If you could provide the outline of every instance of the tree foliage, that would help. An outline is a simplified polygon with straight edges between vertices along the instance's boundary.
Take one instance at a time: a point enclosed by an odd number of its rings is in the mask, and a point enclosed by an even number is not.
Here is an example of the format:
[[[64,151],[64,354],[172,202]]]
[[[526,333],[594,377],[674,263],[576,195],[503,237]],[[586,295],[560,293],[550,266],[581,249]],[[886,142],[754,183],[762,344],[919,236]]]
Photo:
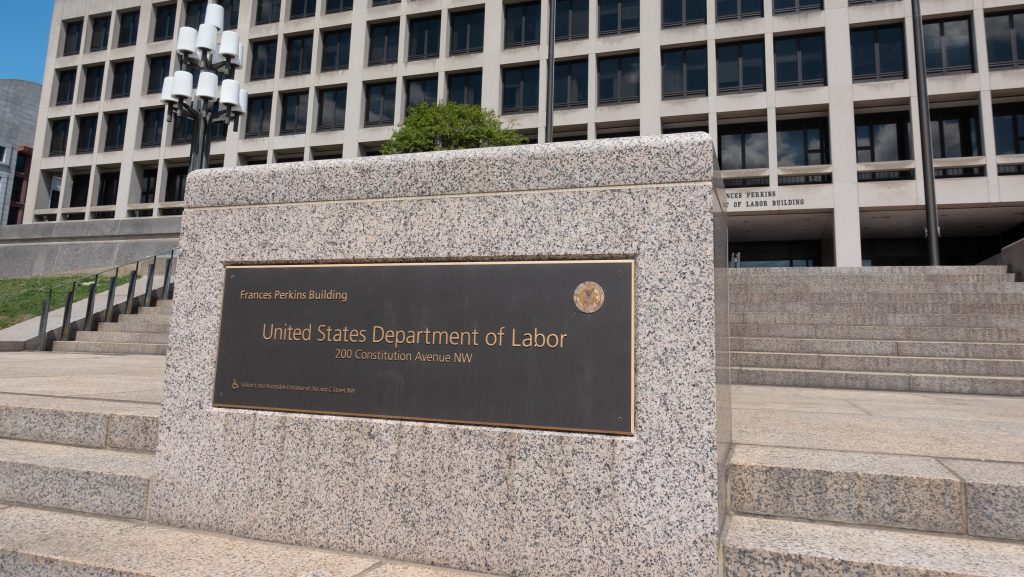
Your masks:
[[[419,104],[409,110],[404,123],[381,148],[381,153],[386,155],[395,154],[515,145],[527,143],[527,139],[516,131],[503,127],[500,119],[494,112],[477,106],[449,102],[441,105]]]

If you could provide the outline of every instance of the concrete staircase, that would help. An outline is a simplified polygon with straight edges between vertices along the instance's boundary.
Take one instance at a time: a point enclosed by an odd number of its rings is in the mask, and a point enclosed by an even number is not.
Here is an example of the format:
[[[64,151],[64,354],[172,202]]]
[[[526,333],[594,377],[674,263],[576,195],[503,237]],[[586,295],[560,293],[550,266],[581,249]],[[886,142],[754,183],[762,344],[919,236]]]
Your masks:
[[[173,300],[159,300],[152,306],[138,308],[135,314],[121,314],[115,322],[100,322],[95,331],[80,331],[76,333],[73,341],[57,341],[53,343],[53,350],[59,352],[72,352],[110,354],[142,354],[165,355],[173,305]]]
[[[968,267],[884,267],[853,269],[734,269],[730,271],[730,294],[733,382],[737,384],[1013,395],[1024,395],[1024,283],[1019,283],[1001,266]]]

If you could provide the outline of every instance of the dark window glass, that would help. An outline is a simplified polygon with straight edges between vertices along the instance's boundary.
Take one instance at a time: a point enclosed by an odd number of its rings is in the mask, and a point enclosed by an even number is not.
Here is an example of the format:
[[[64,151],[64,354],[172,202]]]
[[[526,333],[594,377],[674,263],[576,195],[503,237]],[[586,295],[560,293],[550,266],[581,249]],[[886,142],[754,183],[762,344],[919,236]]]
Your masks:
[[[280,128],[281,134],[295,134],[304,133],[306,129],[306,122],[308,107],[308,91],[281,94],[281,98],[282,106],[280,124]]]
[[[287,54],[286,55],[286,66],[285,75],[291,75],[308,74],[311,70],[313,43],[313,37],[311,33],[307,35],[288,37],[286,41]]]
[[[65,35],[63,55],[66,56],[78,54],[80,50],[81,46],[83,26],[83,22],[79,20],[64,23]]]
[[[263,42],[256,42],[252,44],[252,50],[250,79],[253,80],[273,78],[275,74],[277,40],[271,40]]]
[[[801,86],[824,85],[826,81],[825,66],[825,42],[824,35],[819,33],[804,36],[792,37],[776,37],[775,44],[776,83],[778,88]]]
[[[180,116],[174,118],[171,141],[172,145],[188,144],[192,142],[194,129],[194,120],[188,116]]]
[[[511,47],[539,44],[540,34],[540,20],[541,6],[540,2],[522,3],[505,5],[505,17],[504,46]]]
[[[96,206],[110,206],[116,204],[117,195],[119,183],[119,172],[113,171],[109,172],[101,172],[99,176],[99,188],[98,195],[94,204]]]
[[[439,50],[441,19],[439,15],[420,19],[410,19],[409,26],[410,41],[409,46],[409,60],[417,59],[434,58],[439,55]]]
[[[265,24],[279,21],[281,2],[280,0],[256,0],[256,24]]]
[[[345,119],[347,95],[347,87],[339,87],[341,88],[324,89],[320,90],[319,95],[317,130],[330,130],[343,129],[345,125]]]
[[[157,168],[148,168],[143,170],[140,181],[141,194],[139,199],[140,203],[152,203],[155,199],[157,180]]]
[[[767,123],[754,123],[719,126],[719,161],[721,170],[765,168],[769,167],[768,156],[768,142]]]
[[[76,174],[71,176],[71,193],[68,206],[73,207],[83,207],[87,205],[88,192],[90,179],[88,174]]]
[[[568,40],[588,37],[589,23],[589,0],[556,0],[555,26],[556,40]]]
[[[934,109],[930,111],[932,147],[934,158],[951,158],[981,156],[982,152],[980,126],[977,107],[964,108]]]
[[[142,148],[158,147],[161,145],[163,125],[164,123],[164,108],[151,108],[142,111],[142,137],[141,144]]]
[[[436,76],[426,78],[408,79],[406,82],[406,110],[422,103],[429,104],[436,104],[437,100],[438,80]]]
[[[985,21],[986,35],[990,68],[1017,67],[1024,65],[1024,12],[1001,14],[986,16]]]
[[[778,162],[779,166],[808,166],[829,164],[829,142],[828,121],[825,117],[799,120],[779,121],[777,128]]]
[[[205,22],[205,13],[207,4],[207,0],[188,0],[185,5],[185,17],[186,26],[196,29]]]
[[[514,113],[537,110],[538,106],[539,84],[539,67],[534,65],[522,67],[507,68],[502,71],[503,77],[503,85],[502,108],[504,113]]]
[[[639,101],[639,79],[639,54],[626,55],[598,58],[599,103],[613,103]]]
[[[484,9],[479,9],[451,14],[451,36],[450,53],[455,54],[475,52],[480,52],[483,48],[484,18]]]
[[[297,19],[316,16],[316,0],[291,0],[290,19]]]
[[[85,102],[89,102],[99,100],[102,95],[104,66],[105,65],[101,64],[84,68],[85,84],[83,99]]]
[[[718,21],[748,18],[763,17],[763,0],[716,0],[716,18]]]
[[[401,0],[372,0],[372,6],[381,6],[391,4],[396,4],[401,2]]]
[[[177,4],[167,4],[155,7],[155,16],[154,41],[159,41],[171,39],[174,35]]]
[[[137,34],[140,14],[138,10],[119,13],[118,43],[118,47],[122,47],[135,45],[137,41]]]
[[[271,124],[272,98],[269,96],[262,96],[249,99],[249,108],[246,118],[245,137],[260,137],[269,136]]]
[[[155,56],[149,58],[149,76],[147,86],[147,93],[152,94],[161,92],[164,79],[170,75],[170,56]]]
[[[762,39],[750,42],[717,45],[717,56],[718,92],[763,91],[765,87],[764,56],[764,48]]]
[[[49,156],[61,156],[65,155],[67,147],[69,128],[69,119],[65,119],[51,120],[51,138],[49,150]]]
[[[481,102],[482,72],[478,71],[473,72],[456,74],[449,74],[448,79],[448,100],[457,103],[475,105],[479,106]]]
[[[326,0],[326,7],[325,9],[326,13],[332,13],[352,10],[353,5],[351,0]]]
[[[395,100],[396,92],[395,81],[382,83],[366,84],[365,93],[366,106],[364,118],[364,126],[392,125],[394,121]]]
[[[351,34],[350,29],[333,30],[323,33],[323,43],[322,70],[325,71],[347,69],[349,65],[350,45],[350,40]]]
[[[680,49],[667,50],[662,53],[662,85],[664,98],[691,96],[702,96],[707,94],[707,49],[703,46]]]
[[[18,152],[16,158],[15,168],[15,172],[25,172],[26,166],[28,162],[28,155],[22,152]]]
[[[679,25],[703,23],[706,22],[706,2],[703,0],[662,0],[662,23],[663,27],[679,26]]]
[[[224,8],[225,15],[224,18],[224,30],[232,30],[237,29],[238,25],[240,5],[242,0],[221,0],[221,4]]]
[[[588,63],[586,59],[556,63],[554,73],[554,107],[573,107],[588,106]]]
[[[95,147],[97,127],[97,116],[94,115],[90,116],[78,117],[78,137],[76,151],[79,154],[83,154],[92,153]]]
[[[910,125],[908,113],[888,113],[886,114],[860,115],[856,117],[856,133],[857,161],[861,163],[890,161],[909,160],[913,158],[912,154],[909,125]]]
[[[775,14],[781,14],[785,13],[812,10],[822,10],[822,0],[773,0],[773,10]]]
[[[166,177],[165,202],[180,202],[184,200],[185,187],[188,170],[187,166],[179,167],[168,167]]]
[[[58,72],[57,81],[57,90],[56,105],[62,105],[71,104],[74,100],[76,77],[76,69],[63,70]]]
[[[638,31],[640,20],[640,0],[599,0],[599,31],[601,35],[625,33]]]
[[[127,120],[127,112],[120,112],[118,113],[111,113],[107,114],[106,121],[107,124],[104,149],[108,151],[113,150],[120,150],[124,148],[124,143]]]
[[[957,19],[925,23],[923,27],[924,34],[923,38],[925,51],[927,74],[932,75],[939,75],[973,71],[974,67],[970,21],[967,17]]]
[[[92,32],[90,44],[90,51],[99,51],[104,50],[108,47],[108,43],[110,34],[110,16],[98,16],[91,19]]]
[[[228,129],[228,123],[223,121],[218,121],[210,124],[209,130],[211,141],[222,141],[226,140]],[[214,105],[214,109],[215,113],[220,110],[219,103]]]
[[[127,97],[130,95],[133,69],[133,61],[126,61],[124,62],[118,62],[113,64],[113,82],[111,98],[119,98]]]
[[[398,62],[398,54],[400,23],[397,21],[370,25],[370,48],[368,64],[375,65]]]
[[[1024,103],[1013,103],[993,106],[994,122],[994,128],[997,154],[1024,154]]]
[[[904,34],[902,24],[883,27],[851,30],[851,46],[853,77],[854,81],[887,79],[889,78],[905,78],[905,57]]]

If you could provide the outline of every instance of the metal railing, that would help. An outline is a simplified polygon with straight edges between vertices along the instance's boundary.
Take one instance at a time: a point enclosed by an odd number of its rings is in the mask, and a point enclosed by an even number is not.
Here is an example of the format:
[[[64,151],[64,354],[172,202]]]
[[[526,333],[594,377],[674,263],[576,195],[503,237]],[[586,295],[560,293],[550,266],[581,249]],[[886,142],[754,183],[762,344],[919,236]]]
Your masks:
[[[37,350],[42,351],[48,350],[51,340],[48,334],[48,320],[55,293],[60,299],[62,290],[66,287],[68,291],[63,295],[64,309],[60,329],[55,331],[54,340],[70,340],[75,329],[72,322],[72,309],[74,304],[76,289],[87,285],[86,310],[81,330],[87,331],[94,330],[95,300],[101,278],[112,272],[107,289],[105,308],[100,321],[113,322],[115,314],[132,314],[138,306],[151,306],[154,301],[154,283],[158,260],[165,260],[160,298],[167,299],[171,296],[173,271],[176,259],[180,253],[180,247],[174,249],[122,265],[104,270],[85,277],[93,280],[82,282],[82,278],[58,284],[49,288],[46,296],[41,305]],[[116,292],[123,269],[128,269],[127,292],[122,310],[117,311],[116,302]],[[141,296],[136,297],[137,283],[140,277],[140,267],[145,267],[145,289]]]

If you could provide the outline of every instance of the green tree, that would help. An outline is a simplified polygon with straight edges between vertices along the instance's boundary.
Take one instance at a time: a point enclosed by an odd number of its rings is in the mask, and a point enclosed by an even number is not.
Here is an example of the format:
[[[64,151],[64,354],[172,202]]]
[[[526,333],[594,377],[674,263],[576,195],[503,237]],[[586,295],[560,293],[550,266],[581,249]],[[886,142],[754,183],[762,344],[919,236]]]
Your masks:
[[[529,141],[516,131],[503,127],[500,119],[494,112],[477,106],[450,102],[440,105],[420,104],[410,109],[403,124],[381,148],[383,155],[514,145],[523,144]]]

